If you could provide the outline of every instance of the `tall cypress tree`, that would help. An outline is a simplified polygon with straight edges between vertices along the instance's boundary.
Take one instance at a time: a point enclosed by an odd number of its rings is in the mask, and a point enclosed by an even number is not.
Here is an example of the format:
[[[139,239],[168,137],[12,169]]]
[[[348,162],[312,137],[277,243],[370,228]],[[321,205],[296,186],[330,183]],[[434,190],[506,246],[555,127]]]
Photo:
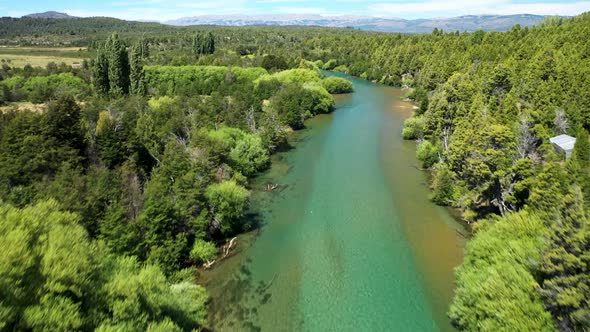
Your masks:
[[[130,87],[129,91],[131,94],[142,95],[146,95],[145,76],[143,67],[142,48],[140,43],[132,47],[129,57],[130,61]]]
[[[206,41],[205,52],[203,53],[209,54],[213,54],[215,51],[215,41],[212,32],[209,32]]]
[[[97,51],[97,56],[93,68],[93,83],[98,93],[102,95],[107,95],[110,90],[109,75],[108,56],[106,52],[105,46],[100,46]]]
[[[194,53],[198,55],[202,54],[203,52],[203,47],[202,49],[203,43],[203,39],[201,34],[199,33],[193,37],[193,41],[192,48]]]
[[[130,70],[128,54],[125,46],[116,33],[111,36],[107,42],[108,58],[108,69],[110,88],[110,92],[113,94],[127,94],[129,91],[129,76]]]

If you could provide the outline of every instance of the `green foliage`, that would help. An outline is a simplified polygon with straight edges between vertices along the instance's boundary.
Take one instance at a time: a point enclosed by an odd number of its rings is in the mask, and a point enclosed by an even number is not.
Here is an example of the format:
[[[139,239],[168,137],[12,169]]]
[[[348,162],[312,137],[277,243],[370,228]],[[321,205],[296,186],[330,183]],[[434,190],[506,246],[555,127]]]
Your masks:
[[[25,94],[27,99],[34,103],[42,103],[54,99],[59,96],[67,93],[79,99],[86,97],[89,93],[87,84],[81,79],[69,73],[62,73],[48,76],[31,77],[22,84],[22,90]]]
[[[4,329],[29,330],[67,330],[105,328],[146,329],[149,325],[169,320],[185,329],[197,328],[203,320],[203,309],[206,297],[201,288],[193,284],[170,287],[161,271],[153,266],[142,267],[132,258],[115,258],[104,251],[99,244],[90,241],[84,229],[77,224],[78,218],[75,214],[60,211],[57,202],[50,200],[20,210],[4,203],[0,207],[0,244],[5,248],[0,257],[2,295],[0,301],[0,326]],[[178,287],[187,290],[179,293]]]
[[[439,148],[434,145],[429,141],[425,140],[419,144],[416,152],[416,156],[418,160],[422,163],[422,168],[430,168],[439,160],[440,152]]]
[[[283,84],[296,83],[303,84],[309,82],[320,82],[321,78],[319,71],[310,69],[305,69],[300,68],[296,69],[291,69],[278,72],[274,74],[262,76],[255,82],[259,84],[262,81],[270,80],[275,79]]]
[[[453,174],[448,168],[445,164],[438,164],[435,170],[431,187],[432,191],[430,197],[435,204],[444,205],[449,205],[453,201],[454,195],[454,187]]]
[[[130,83],[129,93],[142,96],[146,94],[146,87],[145,76],[143,67],[144,67],[142,52],[142,44],[137,44],[132,47],[129,55],[130,69],[130,73],[129,77]]]
[[[456,270],[457,288],[449,314],[453,323],[462,330],[473,331],[493,331],[508,330],[531,331],[550,331],[555,330],[549,313],[545,310],[542,302],[536,291],[538,285],[534,277],[538,269],[536,263],[540,258],[540,252],[544,245],[542,237],[546,229],[542,220],[537,216],[524,212],[508,215],[500,220],[483,222],[475,236],[468,244],[464,263]]]
[[[112,119],[108,111],[103,111],[99,113],[99,117],[96,126],[96,140],[98,147],[99,155],[101,159],[108,167],[112,168],[122,163],[125,157],[125,150],[123,132],[117,129],[118,123],[113,119]]]
[[[423,117],[415,116],[408,119],[404,121],[404,127],[402,133],[402,137],[407,140],[419,139],[423,137],[423,134],[425,126],[425,122]]]
[[[110,86],[110,92],[115,95],[126,94],[129,92],[129,87],[130,83],[129,80],[130,70],[129,59],[126,47],[120,39],[119,40],[118,34],[114,33],[107,41],[105,47],[105,52],[107,52],[108,66],[108,78]]]
[[[97,52],[96,58],[92,69],[93,83],[98,94],[104,96],[108,95],[110,90],[109,75],[109,62],[107,50],[103,48],[99,48]]]
[[[204,262],[209,261],[215,258],[217,254],[217,249],[213,243],[204,240],[198,239],[194,243],[190,253],[190,257],[193,261],[198,262]]]
[[[249,191],[232,180],[222,182],[210,185],[207,189],[205,195],[208,201],[213,218],[212,226],[226,234],[238,230],[242,226],[240,222],[249,206]]]
[[[579,134],[576,140],[573,153],[573,157],[579,166],[583,170],[588,170],[590,166],[590,138],[587,131],[585,129],[581,129]]]
[[[353,86],[351,82],[343,78],[332,76],[334,77],[327,77],[322,80],[322,85],[328,92],[332,94],[336,94],[349,93],[353,91]]]
[[[262,67],[268,71],[278,71],[285,70],[289,68],[287,63],[285,59],[284,58],[280,56],[271,55],[268,55],[264,56],[261,63],[261,67]]]
[[[200,32],[193,37],[193,45],[192,43],[193,52],[198,55],[213,54],[215,51],[215,39],[212,33],[210,32],[203,36]]]
[[[590,226],[584,210],[584,203],[581,191],[577,189],[569,193],[564,199],[564,203],[555,220],[550,221],[551,232],[549,233],[548,246],[544,252],[541,260],[540,269],[542,276],[542,281],[540,293],[544,300],[547,310],[552,313],[561,330],[576,331],[590,329],[590,281],[588,277],[590,273]]]
[[[307,84],[303,86],[296,84],[289,84],[275,95],[271,100],[272,108],[276,110],[282,123],[289,125],[292,129],[298,129],[303,128],[303,120],[310,116],[322,113],[327,113],[331,111],[334,104],[334,99],[323,87],[313,84]]]
[[[233,199],[243,208],[242,200],[213,189],[233,180],[236,184],[261,169],[267,154],[285,143],[285,126],[301,128],[306,117],[330,111],[333,101],[322,81],[318,68],[339,71],[389,85],[411,85],[409,97],[419,104],[414,117],[405,124],[403,138],[425,140],[418,153],[427,166],[437,160],[432,179],[433,201],[462,208],[468,221],[497,212],[507,217],[495,224],[486,221],[475,243],[493,243],[478,255],[494,257],[476,266],[469,259],[458,275],[461,281],[454,313],[457,325],[467,330],[541,330],[553,328],[544,305],[561,324],[557,327],[585,326],[584,283],[578,282],[582,269],[572,269],[585,245],[579,234],[566,241],[565,233],[586,234],[576,224],[584,220],[581,210],[588,208],[590,184],[584,127],[590,129],[590,61],[587,38],[589,13],[569,19],[553,18],[534,28],[515,27],[507,32],[446,33],[438,29],[427,35],[386,34],[342,29],[263,27],[178,27],[101,18],[60,20],[0,19],[3,43],[83,44],[97,54],[90,74],[86,68],[1,68],[0,102],[31,100],[42,102],[56,98],[63,89],[54,89],[48,77],[65,73],[83,81],[89,77],[100,96],[119,95],[124,79],[124,44],[139,40],[139,50],[131,49],[129,60],[130,91],[135,93],[145,60],[145,92],[160,97],[146,106],[145,99],[127,96],[111,103],[90,101],[84,87],[75,97],[84,102],[82,115],[60,110],[54,123],[44,114],[25,112],[3,114],[0,123],[0,197],[20,205],[55,196],[66,209],[80,213],[80,223],[115,252],[138,255],[140,261],[160,264],[168,275],[190,264],[190,252],[195,243],[241,229],[245,207],[234,214],[226,211]],[[69,329],[91,329],[83,315],[75,315],[71,301],[58,297],[40,299],[27,313],[32,329],[42,329],[40,323],[68,325]],[[562,167],[547,140],[555,133],[566,133],[579,137],[576,152]],[[100,329],[138,330],[187,328],[180,320],[159,317],[156,321],[103,324]],[[540,259],[538,219],[549,225],[545,256],[564,258],[560,261]],[[587,202],[571,205],[569,191],[572,184],[579,186]],[[121,32],[120,40],[101,47],[95,40],[105,40],[114,30]],[[522,231],[520,218],[534,223],[531,233]],[[540,303],[533,275],[544,282]],[[78,125],[62,117],[70,113],[80,120]],[[548,272],[537,271],[535,263],[541,260]],[[562,121],[555,121],[555,110],[563,110]],[[272,71],[300,67],[271,74],[257,65]],[[95,171],[101,165],[109,167],[102,171],[115,177]],[[567,201],[572,211],[564,212],[563,202]]]
[[[196,94],[207,95],[219,90],[227,84],[242,84],[253,81],[267,73],[264,68],[240,68],[238,67],[232,68],[220,66],[146,66],[145,71],[146,83],[148,87],[148,91],[153,91],[154,94],[162,96],[167,95],[194,95]]]
[[[232,147],[229,154],[229,158],[232,166],[243,174],[243,175],[250,176],[263,169],[269,164],[269,156],[267,151],[262,144],[262,140],[258,135],[250,134],[245,134],[242,138],[236,141],[235,146]]]

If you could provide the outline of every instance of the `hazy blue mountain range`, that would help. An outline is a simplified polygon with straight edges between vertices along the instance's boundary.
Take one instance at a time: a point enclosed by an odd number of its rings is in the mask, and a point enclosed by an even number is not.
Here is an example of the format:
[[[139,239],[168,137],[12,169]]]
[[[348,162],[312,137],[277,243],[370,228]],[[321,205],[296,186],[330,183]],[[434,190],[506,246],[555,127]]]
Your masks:
[[[516,24],[523,26],[531,26],[540,23],[546,16],[528,14],[508,15],[471,15],[448,18],[440,18],[408,20],[400,18],[389,18],[347,15],[343,16],[334,16],[312,15],[285,14],[281,15],[209,15],[188,17],[162,22],[164,24],[181,26],[194,25],[254,26],[271,26],[275,25],[288,26],[296,25],[305,26],[337,27],[386,32],[423,33],[431,32],[435,27],[447,31],[474,31],[480,29],[488,31],[500,31],[507,30]],[[54,11],[31,14],[23,17],[50,19],[62,19],[75,17],[67,14]]]
[[[516,24],[523,26],[532,26],[541,22],[546,16],[524,14],[517,15],[473,15],[448,18],[442,18],[407,20],[400,18],[388,18],[353,16],[292,15],[258,15],[254,16],[238,15],[212,15],[189,17],[168,21],[163,23],[174,25],[217,25],[240,26],[289,25],[320,26],[331,27],[351,27],[366,30],[389,32],[401,32],[414,33],[431,32],[435,27],[447,31],[474,31],[480,29],[488,31],[500,31],[509,29]]]

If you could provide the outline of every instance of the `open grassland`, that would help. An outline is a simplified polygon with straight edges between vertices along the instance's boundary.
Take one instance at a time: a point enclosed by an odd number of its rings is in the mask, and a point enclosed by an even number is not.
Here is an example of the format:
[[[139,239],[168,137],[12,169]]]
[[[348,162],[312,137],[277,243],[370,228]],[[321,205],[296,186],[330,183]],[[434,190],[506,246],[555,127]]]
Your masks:
[[[13,102],[3,106],[0,106],[0,113],[4,112],[15,111],[25,111],[42,112],[46,110],[47,109],[47,105],[46,103],[36,104],[29,102]]]
[[[0,61],[3,65],[5,63],[12,67],[22,67],[28,64],[34,67],[45,67],[49,62],[64,63],[74,66],[80,66],[84,58],[88,58],[89,54],[87,50],[83,48],[70,47],[56,48],[43,48],[21,47],[0,47]]]

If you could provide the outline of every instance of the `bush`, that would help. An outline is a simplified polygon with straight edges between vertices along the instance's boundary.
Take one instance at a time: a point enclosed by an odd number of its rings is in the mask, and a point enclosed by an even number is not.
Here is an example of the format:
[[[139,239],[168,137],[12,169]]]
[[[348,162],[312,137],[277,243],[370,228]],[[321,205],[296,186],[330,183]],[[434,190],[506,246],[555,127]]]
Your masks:
[[[269,55],[267,55],[263,57],[261,64],[262,67],[269,71],[279,70],[283,70],[288,69],[288,65],[285,59],[281,56]]]
[[[322,85],[329,93],[334,94],[349,93],[353,91],[353,86],[351,82],[343,78],[337,77],[328,77],[322,80]]]
[[[407,140],[418,139],[422,138],[425,126],[425,119],[421,116],[413,116],[404,121],[404,127],[402,133],[402,137]]]
[[[264,147],[260,136],[252,134],[245,134],[242,138],[237,141],[235,145],[231,150],[229,154],[230,161],[232,162],[232,167],[236,169],[246,176],[252,176],[257,172],[264,169],[269,164],[269,156],[268,152]]]
[[[453,174],[448,168],[445,164],[439,164],[435,170],[433,181],[431,186],[432,192],[430,196],[432,201],[439,205],[448,205],[453,199],[454,190],[453,183]]]
[[[197,239],[194,243],[191,251],[190,252],[190,259],[197,263],[209,261],[215,258],[217,254],[217,249],[213,243],[201,239]]]
[[[319,82],[321,79],[319,71],[315,70],[298,68],[300,69],[292,69],[283,71],[270,75],[265,75],[259,78],[255,83],[259,83],[260,81],[276,79],[283,84],[294,83],[298,83],[303,84],[309,82]]]
[[[82,98],[88,95],[90,90],[88,85],[80,78],[75,76],[70,73],[55,74],[57,75],[31,77],[23,84],[22,89],[27,94],[27,99],[34,103],[42,103],[54,98],[58,95],[66,93],[73,95],[78,99]]]
[[[317,84],[309,83],[304,85],[304,88],[306,91],[305,97],[310,99],[311,107],[310,111],[312,115],[315,115],[323,113],[328,113],[333,110],[334,103],[334,99],[328,91],[323,87]]]
[[[332,70],[337,67],[338,64],[336,59],[331,59],[327,61],[327,62],[323,64],[322,69],[327,70]]]
[[[434,145],[429,141],[426,140],[419,144],[416,153],[417,158],[422,164],[422,168],[430,168],[438,161],[440,150]]]
[[[234,180],[230,180],[219,183],[214,183],[207,188],[205,195],[213,212],[214,225],[225,235],[233,231],[241,230],[238,221],[242,219],[248,207],[249,201],[249,191],[245,188],[239,185]]]

